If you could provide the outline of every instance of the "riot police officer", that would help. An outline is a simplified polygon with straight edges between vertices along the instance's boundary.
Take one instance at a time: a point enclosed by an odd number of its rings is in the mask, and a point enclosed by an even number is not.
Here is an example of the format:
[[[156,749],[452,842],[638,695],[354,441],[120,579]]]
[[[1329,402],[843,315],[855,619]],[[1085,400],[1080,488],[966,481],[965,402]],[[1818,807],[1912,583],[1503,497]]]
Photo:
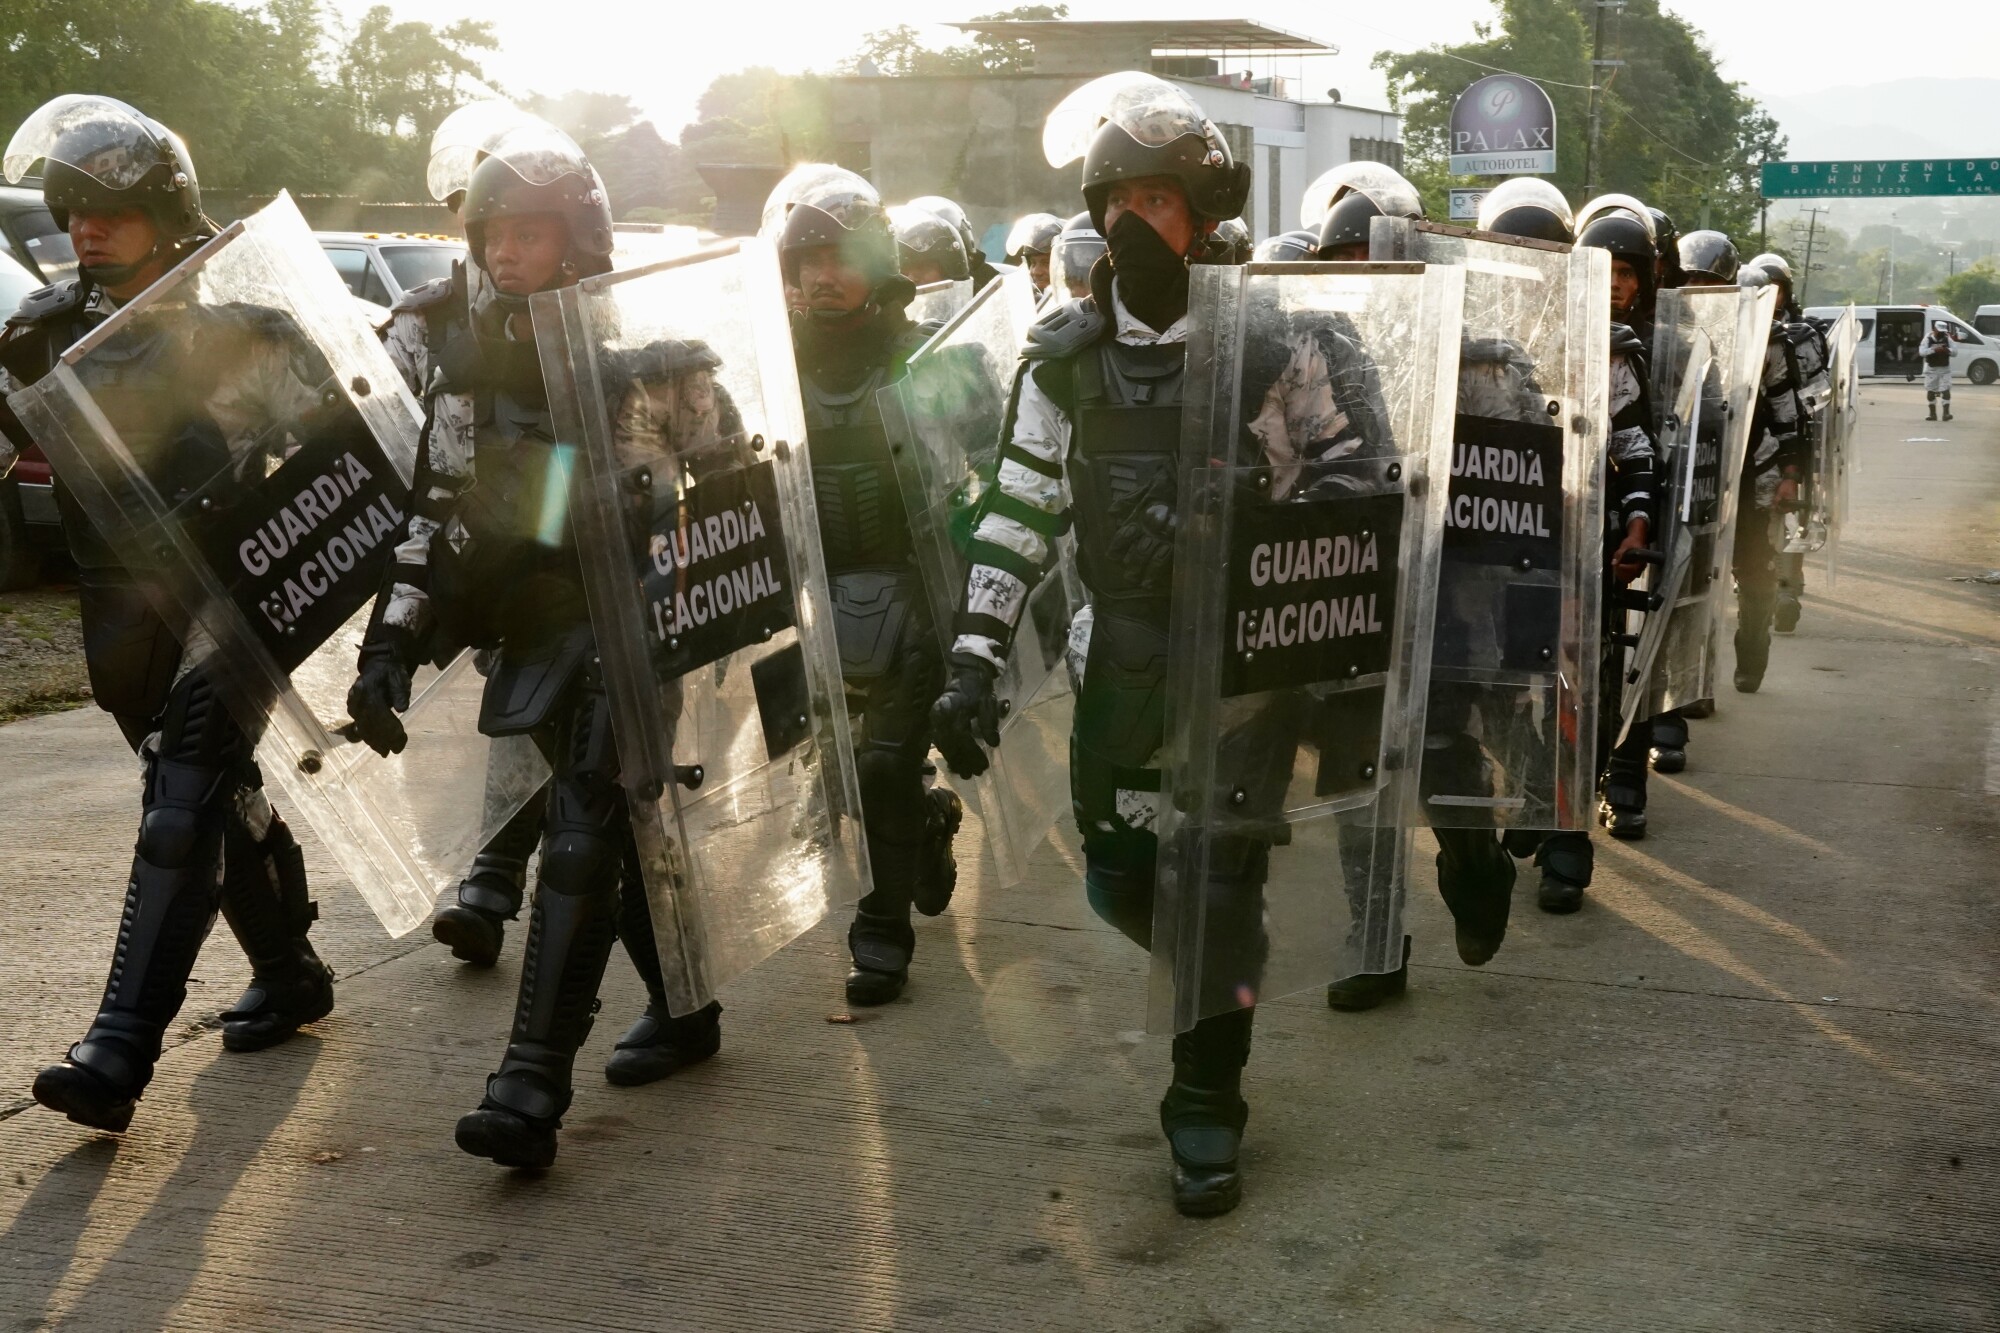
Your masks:
[[[931,703],[944,681],[944,667],[876,397],[936,328],[913,324],[905,314],[915,287],[899,270],[897,241],[877,195],[860,177],[847,176],[808,193],[790,205],[778,243],[786,281],[806,302],[794,324],[794,344],[805,411],[815,499],[850,714],[859,716],[854,746],[874,888],[859,904],[848,936],[853,965],[844,985],[849,1004],[873,1006],[892,1002],[905,988],[915,944],[910,908],[935,916],[947,906],[957,879],[950,846],[964,813],[957,797],[946,786],[926,786]]]
[[[334,978],[307,938],[317,907],[309,898],[301,849],[264,794],[254,746],[206,665],[181,672],[184,644],[153,604],[143,573],[124,567],[58,475],[55,490],[76,569],[87,662],[96,704],[113,715],[144,766],[142,809],[114,958],[99,1012],[81,1042],[34,1080],[34,1097],[78,1123],[116,1131],[126,1129],[160,1055],[162,1036],[184,1002],[191,969],[219,908],[253,965],[251,986],[221,1017],[226,1050],[261,1050],[332,1011]],[[40,379],[73,342],[145,291],[216,231],[203,213],[193,161],[177,135],[123,103],[99,96],[65,95],[43,106],[22,125],[5,152],[6,177],[16,182],[40,159],[44,201],[77,250],[79,276],[30,294],[0,340],[0,361],[11,388]],[[272,367],[287,355],[266,335],[241,329],[192,330],[185,325],[162,329],[151,356],[132,370],[131,391],[158,397],[158,410],[211,423],[226,400],[231,417],[282,416],[285,378]],[[19,422],[6,415],[11,440],[25,443]],[[171,497],[171,478],[152,478]]]
[[[516,920],[525,894],[528,862],[540,840],[547,796],[540,794],[526,803],[478,852],[450,902],[433,917],[432,934],[457,958],[478,968],[497,963],[507,921]],[[469,103],[450,113],[434,132],[426,185],[433,197],[457,214],[462,208],[470,175],[479,160],[514,130],[540,126],[538,119],[506,102],[489,100]],[[456,260],[451,282],[427,284],[401,299],[381,333],[405,376],[420,376],[429,356],[427,344],[435,329],[441,346],[452,311],[491,301],[490,282],[483,267]],[[470,419],[452,418],[438,428],[466,434]],[[500,780],[499,772],[489,769],[489,784]],[[417,381],[412,390],[422,394],[427,386]],[[479,661],[490,662],[490,654],[481,653]]]
[[[363,647],[349,705],[363,741],[385,754],[401,748],[412,673],[423,660],[447,660],[463,645],[493,653],[478,725],[487,736],[532,735],[551,761],[540,869],[524,955],[519,1001],[506,1053],[479,1106],[457,1122],[459,1147],[511,1167],[542,1168],[553,1163],[561,1121],[571,1101],[574,1055],[591,1028],[598,990],[614,937],[621,939],[648,988],[648,1010],[621,1039],[605,1074],[614,1084],[643,1084],[713,1055],[720,1046],[719,1005],[671,1019],[636,856],[603,681],[596,666],[573,535],[566,520],[551,527],[546,515],[565,512],[564,485],[527,304],[529,296],[610,270],[612,213],[601,182],[576,145],[548,126],[529,126],[501,138],[471,172],[462,209],[471,258],[491,284],[491,299],[476,303],[463,280],[429,284],[400,306],[388,346],[427,408],[409,531]]]
[[[1780,291],[1778,318],[1791,372],[1797,384],[1807,446],[1800,469],[1801,492],[1817,484],[1815,443],[1823,427],[1826,407],[1831,391],[1827,373],[1830,355],[1823,331],[1805,319],[1796,299],[1792,269],[1783,256],[1765,252],[1747,263],[1766,272]],[[1773,549],[1777,551],[1777,582],[1772,629],[1779,634],[1793,634],[1801,618],[1804,587],[1804,549],[1780,550],[1789,543],[1774,534]],[[1789,502],[1780,506],[1781,516],[1774,522],[1782,528],[1784,511],[1804,505],[1802,496],[1797,506]]]
[[[1317,259],[1335,262],[1362,262],[1368,260],[1372,219],[1383,216],[1421,218],[1425,215],[1416,188],[1392,168],[1369,162],[1354,162],[1327,172],[1314,186],[1330,191],[1331,202],[1317,230]]]
[[[1094,911],[1141,946],[1151,948],[1160,774],[1154,760],[1164,738],[1163,700],[1191,264],[1219,224],[1241,213],[1251,179],[1194,103],[1162,81],[1145,103],[1130,99],[1095,128],[1083,161],[1082,184],[1091,224],[1107,240],[1109,260],[1090,269],[1089,296],[1049,308],[1029,335],[996,485],[981,506],[950,664],[951,682],[932,709],[938,746],[954,771],[976,775],[987,763],[979,743],[999,744],[993,682],[1011,646],[1027,588],[1052,565],[1056,538],[1074,518],[1081,573],[1095,611],[1071,741],[1071,793],[1084,851],[1086,891]],[[1189,1215],[1225,1213],[1241,1199],[1238,1146],[1248,1116],[1239,1081],[1249,1053],[1254,1008],[1240,1008],[1205,1019],[1173,1039],[1173,1080],[1159,1112],[1172,1157],[1175,1205]],[[1261,891],[1268,849],[1239,838],[1222,839],[1201,892],[1249,905]]]
[[[1107,249],[1104,237],[1098,231],[1088,211],[1076,214],[1066,221],[1052,248],[1050,266],[1052,288],[1057,291],[1057,300],[1082,298],[1089,295],[1092,268]]]
[[[1655,306],[1663,249],[1652,212],[1625,196],[1608,196],[1585,207],[1576,244],[1608,250],[1611,256],[1612,388],[1612,467],[1624,486],[1620,506],[1628,518],[1643,508],[1649,534],[1653,496],[1650,489],[1656,454],[1650,385]],[[1654,725],[1653,719],[1636,719],[1602,765],[1600,821],[1616,839],[1631,841],[1646,836],[1646,787]],[[1606,741],[1618,726],[1617,690],[1606,695],[1612,710],[1599,716]],[[1614,627],[1625,619],[1617,588],[1607,590],[1607,619]],[[1633,469],[1642,467],[1648,478],[1640,484]],[[1567,888],[1557,895],[1566,902],[1572,895]],[[1619,655],[1608,647],[1607,654],[1614,662]]]
[[[904,205],[888,210],[895,237],[901,272],[916,287],[921,288],[940,283],[966,280],[971,277],[970,262],[962,238],[950,224],[935,214],[914,205]]]
[[[1027,269],[1038,302],[1042,299],[1050,285],[1050,258],[1056,238],[1064,228],[1063,220],[1050,213],[1030,213],[1017,220],[1010,232],[1007,242],[1007,260]]]
[[[920,196],[910,202],[910,206],[926,210],[940,218],[958,234],[963,245],[975,293],[1000,276],[998,270],[987,260],[978,236],[962,206],[953,200],[942,195]]]
[[[1655,459],[1644,345],[1630,329],[1614,320],[1611,341],[1612,365],[1606,487],[1605,573],[1619,588],[1633,581],[1645,567],[1635,553],[1644,550],[1650,533]],[[1554,188],[1534,178],[1517,178],[1486,197],[1479,218],[1481,230],[1565,244],[1576,243],[1574,216]],[[1578,910],[1593,876],[1594,854],[1587,831],[1558,831],[1537,837],[1508,837],[1510,849],[1521,855],[1531,848],[1542,875],[1537,904],[1545,911],[1564,914]],[[1613,284],[1613,301],[1629,313],[1651,296],[1655,257],[1649,244],[1626,259],[1627,282]],[[1608,679],[1596,683],[1610,708],[1601,704],[1596,769],[1602,774],[1608,760],[1609,720],[1617,717],[1617,699]],[[1620,602],[1613,595],[1604,600],[1607,622]],[[1617,656],[1607,648],[1606,662]]]
[[[1741,479],[1734,559],[1739,602],[1734,685],[1739,692],[1756,693],[1768,668],[1771,633],[1780,623],[1788,633],[1797,624],[1802,561],[1793,563],[1781,549],[1784,514],[1797,509],[1813,464],[1811,383],[1824,377],[1824,344],[1811,326],[1788,318],[1790,268],[1775,256],[1759,256],[1778,263],[1747,262],[1738,271],[1739,286],[1779,285],[1781,298],[1771,326],[1761,388],[1753,409],[1750,442]]]

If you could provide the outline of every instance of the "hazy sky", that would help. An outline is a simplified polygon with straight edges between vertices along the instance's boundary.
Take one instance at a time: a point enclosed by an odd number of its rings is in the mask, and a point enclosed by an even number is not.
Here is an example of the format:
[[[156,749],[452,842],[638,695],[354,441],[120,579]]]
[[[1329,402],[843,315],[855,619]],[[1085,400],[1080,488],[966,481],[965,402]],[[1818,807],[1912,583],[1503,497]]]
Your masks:
[[[488,65],[510,88],[554,93],[578,88],[627,93],[672,137],[691,116],[695,100],[713,76],[758,63],[789,70],[827,68],[853,50],[864,31],[905,23],[922,24],[1006,8],[1009,0],[968,0],[960,6],[890,0],[853,4],[788,0],[660,6],[618,0],[388,0],[399,16],[440,23],[475,14],[493,19],[504,49]],[[1913,77],[1992,77],[2000,44],[2000,0],[1962,0],[1943,8],[1837,0],[1669,0],[1668,6],[1707,34],[1726,75],[1778,95]],[[1473,24],[1492,15],[1490,0],[1418,0],[1398,4],[1349,0],[1156,0],[1149,13],[1166,18],[1250,16],[1339,46],[1341,55],[1314,63],[1306,73],[1312,85],[1339,87],[1348,103],[1381,105],[1382,81],[1367,65],[1376,50],[1468,39]],[[1071,0],[1072,18],[1133,18],[1132,0]],[[351,21],[370,0],[330,0]],[[957,34],[937,27],[939,44]]]

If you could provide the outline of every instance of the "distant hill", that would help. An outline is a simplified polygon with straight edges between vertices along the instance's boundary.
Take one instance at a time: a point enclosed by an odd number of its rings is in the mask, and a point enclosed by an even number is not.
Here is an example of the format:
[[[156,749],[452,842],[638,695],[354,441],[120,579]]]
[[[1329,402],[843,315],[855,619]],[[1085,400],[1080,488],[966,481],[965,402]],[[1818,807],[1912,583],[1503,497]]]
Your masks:
[[[1776,96],[1750,90],[1776,118],[1791,142],[1786,155],[1795,161],[1980,155],[2000,158],[2000,79],[1906,79],[1870,85],[1829,88],[1792,96]]]

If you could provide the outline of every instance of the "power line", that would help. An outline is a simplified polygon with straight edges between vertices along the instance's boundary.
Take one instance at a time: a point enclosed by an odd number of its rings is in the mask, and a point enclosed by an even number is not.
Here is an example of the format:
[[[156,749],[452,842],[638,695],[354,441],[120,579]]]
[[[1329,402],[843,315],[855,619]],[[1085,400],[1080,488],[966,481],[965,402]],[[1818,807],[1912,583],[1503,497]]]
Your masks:
[[[1441,55],[1488,71],[1561,87],[1589,91],[1591,85],[1571,83],[1500,67],[1459,55],[1438,44],[1413,53]],[[1415,39],[1364,21],[1348,18],[1347,22],[1355,26],[1370,30],[1408,46],[1419,46]]]

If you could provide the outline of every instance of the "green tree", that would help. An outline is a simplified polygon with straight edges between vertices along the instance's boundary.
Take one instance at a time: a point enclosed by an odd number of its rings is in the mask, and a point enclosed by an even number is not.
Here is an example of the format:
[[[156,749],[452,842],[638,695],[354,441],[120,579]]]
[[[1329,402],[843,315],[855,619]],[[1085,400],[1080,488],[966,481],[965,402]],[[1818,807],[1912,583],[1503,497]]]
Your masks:
[[[1627,62],[1609,78],[1601,115],[1598,189],[1634,194],[1671,213],[1685,231],[1706,224],[1744,237],[1752,229],[1759,204],[1756,172],[1762,161],[1782,156],[1785,143],[1774,122],[1737,84],[1723,80],[1701,35],[1654,0],[1630,0],[1610,35],[1608,57]],[[1499,68],[1541,81],[1557,107],[1558,169],[1550,179],[1572,199],[1582,203],[1588,124],[1589,57],[1597,11],[1591,0],[1496,0],[1494,21],[1474,26],[1476,41],[1409,52],[1381,52],[1373,62],[1388,78],[1392,105],[1405,113],[1406,164],[1430,206],[1442,213],[1448,176],[1448,121],[1454,99],[1473,81]]]
[[[1981,305],[2000,304],[2000,267],[1991,259],[1983,259],[1937,283],[1934,290],[1938,302],[1945,305],[1965,320],[1971,321]]]
[[[484,73],[472,51],[495,51],[499,45],[488,20],[461,20],[441,29],[416,21],[397,22],[388,5],[374,5],[364,14],[347,45],[339,66],[340,83],[353,94],[364,126],[393,137],[407,128],[414,139],[427,142],[441,119],[467,99],[467,85],[482,82]]]

